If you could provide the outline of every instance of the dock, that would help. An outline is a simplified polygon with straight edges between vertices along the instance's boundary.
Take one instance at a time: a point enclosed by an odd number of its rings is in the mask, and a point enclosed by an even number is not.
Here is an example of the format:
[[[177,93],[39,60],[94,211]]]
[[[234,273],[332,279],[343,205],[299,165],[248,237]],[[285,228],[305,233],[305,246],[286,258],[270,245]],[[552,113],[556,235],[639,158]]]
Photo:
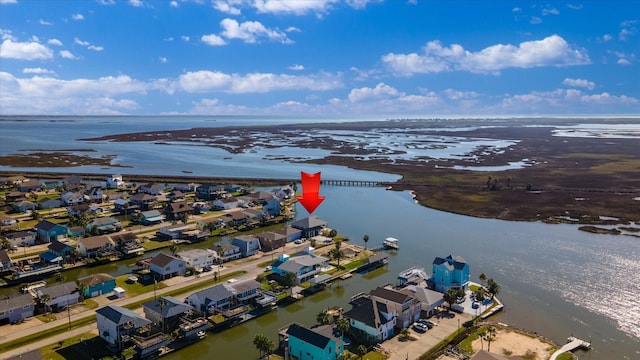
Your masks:
[[[567,339],[568,343],[563,346],[555,352],[554,352],[550,358],[550,360],[556,360],[559,355],[566,352],[572,351],[576,349],[583,349],[587,350],[591,349],[591,344],[588,342],[572,336]]]

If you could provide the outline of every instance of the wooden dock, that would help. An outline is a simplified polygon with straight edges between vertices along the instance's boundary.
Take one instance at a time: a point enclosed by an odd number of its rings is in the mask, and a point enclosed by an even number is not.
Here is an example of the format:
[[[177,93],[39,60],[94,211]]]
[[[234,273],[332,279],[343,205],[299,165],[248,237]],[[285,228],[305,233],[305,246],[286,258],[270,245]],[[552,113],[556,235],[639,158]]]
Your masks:
[[[554,352],[550,358],[550,360],[556,360],[559,355],[565,352],[572,351],[576,349],[583,349],[588,350],[591,348],[591,344],[588,342],[572,336],[567,339],[568,343],[563,346],[555,352]]]

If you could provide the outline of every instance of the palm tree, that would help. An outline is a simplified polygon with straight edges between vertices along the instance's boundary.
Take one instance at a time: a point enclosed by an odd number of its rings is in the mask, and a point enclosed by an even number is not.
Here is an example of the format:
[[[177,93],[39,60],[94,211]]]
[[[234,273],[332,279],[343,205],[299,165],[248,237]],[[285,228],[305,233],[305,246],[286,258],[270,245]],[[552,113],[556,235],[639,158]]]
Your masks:
[[[491,295],[491,299],[492,299],[500,293],[501,289],[500,285],[493,279],[488,279],[487,282],[487,289],[488,291]]]
[[[363,239],[365,246],[365,252],[367,248],[367,244],[369,240],[369,237],[366,233],[363,237]]]
[[[400,330],[399,335],[400,339],[405,340],[409,339],[410,335],[409,329],[408,328],[404,328]]]
[[[220,245],[218,245],[215,250],[218,256],[219,261],[219,265],[221,265],[223,263],[223,259],[225,251],[223,247]]]
[[[458,293],[457,289],[453,288],[449,288],[443,295],[443,300],[449,304],[449,308],[451,309],[452,305],[457,301],[458,297]]]
[[[269,355],[273,350],[274,346],[273,341],[264,335],[262,334],[256,334],[253,339],[253,343],[259,351],[260,355],[260,358],[263,358],[263,355]]]
[[[483,341],[486,334],[486,330],[481,330],[483,331],[478,332],[478,335],[477,333],[479,340],[480,338],[481,344],[481,350],[483,350]]]
[[[316,319],[317,322],[322,325],[326,325],[331,323],[331,317],[329,314],[327,309],[324,309],[317,314]]]
[[[479,278],[481,282],[482,286],[484,286],[485,282],[487,279],[487,275],[485,273],[481,273],[479,276]]]
[[[349,331],[350,327],[350,323],[348,319],[344,318],[341,318],[337,320],[336,324],[336,328],[340,331],[341,335],[341,337],[344,336],[345,333]]]
[[[356,351],[360,357],[361,360],[366,353],[367,353],[367,349],[365,345],[359,345],[356,350]]]
[[[79,293],[82,300],[83,301],[88,290],[88,287],[84,282],[76,281],[77,288]]]
[[[490,344],[494,339],[495,341],[496,334],[496,330],[495,328],[490,326],[490,327],[487,328],[486,333],[484,336],[484,340],[487,341],[488,345],[488,350],[486,351],[490,351]]]
[[[340,258],[342,257],[341,246],[342,240],[338,239],[336,239],[335,241],[334,239],[335,247],[333,250],[333,257],[338,260],[337,261],[338,270],[340,270]]]
[[[50,295],[46,294],[44,294],[38,298],[40,303],[43,307],[46,315],[48,311],[48,306],[47,304],[51,299]]]

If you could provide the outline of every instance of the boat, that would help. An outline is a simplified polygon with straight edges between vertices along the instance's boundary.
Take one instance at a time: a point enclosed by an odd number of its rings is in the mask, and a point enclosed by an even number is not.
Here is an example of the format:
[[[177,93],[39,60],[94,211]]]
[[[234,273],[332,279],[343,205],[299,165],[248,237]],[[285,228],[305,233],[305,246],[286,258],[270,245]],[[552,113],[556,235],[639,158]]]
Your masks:
[[[138,281],[138,280],[137,276],[133,275],[129,275],[127,278],[127,282],[132,283],[134,283]]]
[[[398,241],[400,241],[398,239],[391,237],[387,237],[383,242],[384,247],[386,248],[395,249],[399,249]]]

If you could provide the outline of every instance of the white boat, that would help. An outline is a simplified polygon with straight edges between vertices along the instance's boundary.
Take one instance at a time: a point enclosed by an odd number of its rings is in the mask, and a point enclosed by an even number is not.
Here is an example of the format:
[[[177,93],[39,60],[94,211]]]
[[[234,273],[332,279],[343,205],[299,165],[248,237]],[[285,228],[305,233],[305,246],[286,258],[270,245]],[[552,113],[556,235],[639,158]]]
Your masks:
[[[398,239],[391,237],[387,237],[383,242],[384,247],[394,249],[399,249],[398,241],[399,241]]]
[[[134,275],[129,275],[127,279],[127,282],[132,283],[134,283],[138,281],[138,278]]]

